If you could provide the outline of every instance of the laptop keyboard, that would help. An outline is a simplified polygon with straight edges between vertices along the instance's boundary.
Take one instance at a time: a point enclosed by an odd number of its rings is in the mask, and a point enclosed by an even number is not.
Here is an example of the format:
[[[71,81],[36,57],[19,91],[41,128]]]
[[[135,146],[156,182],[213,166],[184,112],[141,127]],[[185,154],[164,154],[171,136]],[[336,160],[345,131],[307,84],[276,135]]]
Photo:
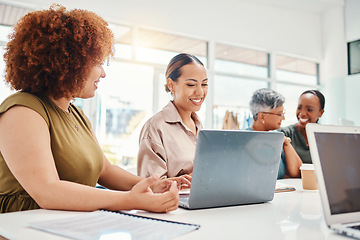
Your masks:
[[[188,203],[189,199],[189,195],[185,195],[184,197],[184,195],[180,195],[180,202],[187,203]]]
[[[360,225],[355,225],[357,226],[351,226],[349,227],[357,230],[360,230]]]

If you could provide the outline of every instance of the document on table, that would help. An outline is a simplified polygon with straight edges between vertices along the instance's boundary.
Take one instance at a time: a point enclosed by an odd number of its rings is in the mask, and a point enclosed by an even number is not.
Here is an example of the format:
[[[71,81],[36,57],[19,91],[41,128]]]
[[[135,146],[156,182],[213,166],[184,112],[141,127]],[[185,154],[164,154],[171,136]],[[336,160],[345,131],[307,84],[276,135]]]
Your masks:
[[[278,181],[276,182],[275,193],[281,192],[296,191],[295,187]]]
[[[200,225],[176,222],[153,218],[145,217],[119,212],[115,212],[99,210],[78,216],[54,220],[28,223],[30,226],[37,229],[75,239],[84,240],[107,239],[129,239],[133,240],[142,239],[171,239],[191,231],[196,230],[200,227]]]

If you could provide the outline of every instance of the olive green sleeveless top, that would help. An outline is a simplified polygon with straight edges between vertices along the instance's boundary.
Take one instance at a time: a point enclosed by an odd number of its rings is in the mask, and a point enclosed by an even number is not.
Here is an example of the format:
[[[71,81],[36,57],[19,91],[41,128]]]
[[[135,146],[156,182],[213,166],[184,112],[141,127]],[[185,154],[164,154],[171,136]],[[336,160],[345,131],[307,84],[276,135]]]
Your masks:
[[[30,108],[40,114],[46,122],[48,126],[50,134],[51,148],[58,174],[60,179],[86,185],[95,187],[103,166],[103,154],[101,149],[94,138],[89,120],[79,108],[72,104],[69,106],[70,113],[64,111],[60,108],[48,98],[43,96],[38,96],[31,94],[22,92],[18,92],[5,99],[0,106],[0,115],[12,107],[18,105],[24,106]],[[37,204],[27,193],[12,174],[9,169],[1,153],[0,148],[0,213],[36,209],[40,207]],[[25,160],[31,160],[30,157]]]

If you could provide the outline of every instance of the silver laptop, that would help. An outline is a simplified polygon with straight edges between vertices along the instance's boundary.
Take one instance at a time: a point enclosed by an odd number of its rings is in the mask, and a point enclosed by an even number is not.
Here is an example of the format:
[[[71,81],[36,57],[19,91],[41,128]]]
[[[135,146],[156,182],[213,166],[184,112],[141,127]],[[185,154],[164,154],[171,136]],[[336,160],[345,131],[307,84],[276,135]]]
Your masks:
[[[196,209],[259,203],[270,201],[273,199],[275,186],[277,178],[283,141],[284,137],[283,133],[276,132],[243,131],[229,130],[201,130],[198,135],[190,194],[186,195],[181,194],[179,206],[188,209]]]
[[[350,126],[332,126],[316,124],[307,124],[306,128],[312,160],[315,167],[324,214],[327,225],[332,229],[342,234],[360,239],[360,127]]]

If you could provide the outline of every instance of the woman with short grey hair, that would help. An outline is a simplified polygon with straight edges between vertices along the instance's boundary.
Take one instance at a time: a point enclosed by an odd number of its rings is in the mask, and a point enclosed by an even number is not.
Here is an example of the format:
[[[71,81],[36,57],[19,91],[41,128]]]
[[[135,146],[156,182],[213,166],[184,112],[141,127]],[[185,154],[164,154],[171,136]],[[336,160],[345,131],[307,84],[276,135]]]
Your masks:
[[[263,88],[254,92],[254,93],[250,102],[250,110],[253,116],[255,122],[256,119],[257,121],[257,116],[259,112],[268,112],[284,105],[285,99],[282,95],[277,92],[267,88]]]
[[[254,121],[252,126],[246,130],[259,131],[270,131],[279,129],[283,120],[285,119],[284,115],[285,115],[284,105],[285,99],[281,94],[273,90],[267,88],[263,88],[255,91],[252,97],[249,105]],[[300,158],[294,149],[291,144],[291,139],[287,137],[284,137],[283,149],[280,162],[278,174],[278,179],[284,178],[285,176],[290,177],[300,177],[300,171],[299,169],[302,163]]]

